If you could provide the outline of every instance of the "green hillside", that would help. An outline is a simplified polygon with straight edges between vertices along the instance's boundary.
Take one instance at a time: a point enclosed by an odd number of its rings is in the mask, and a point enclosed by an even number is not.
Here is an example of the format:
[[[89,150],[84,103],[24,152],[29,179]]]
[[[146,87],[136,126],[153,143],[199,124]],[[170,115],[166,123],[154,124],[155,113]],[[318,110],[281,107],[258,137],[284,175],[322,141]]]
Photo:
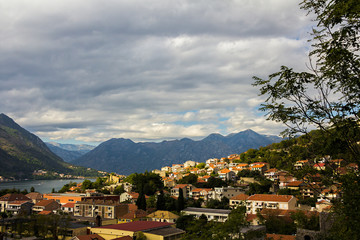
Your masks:
[[[307,134],[299,137],[281,141],[282,142],[271,144],[265,147],[261,147],[258,149],[251,149],[240,155],[241,161],[249,163],[260,161],[269,162],[271,167],[280,169],[291,170],[295,161],[308,159],[312,160],[329,155],[334,159],[340,158],[345,160],[347,162],[353,162],[352,156],[343,139],[333,130],[331,134],[326,134],[318,130],[314,130]],[[360,136],[357,136],[357,141],[360,141]]]
[[[76,175],[82,174],[83,175],[97,175],[96,170],[88,171],[84,168],[71,165],[67,163],[50,151],[42,140],[35,135],[22,128],[10,118],[4,114],[0,114],[0,176],[9,177],[13,177],[17,179],[22,178],[32,178],[32,173],[36,170],[45,170],[51,172]]]

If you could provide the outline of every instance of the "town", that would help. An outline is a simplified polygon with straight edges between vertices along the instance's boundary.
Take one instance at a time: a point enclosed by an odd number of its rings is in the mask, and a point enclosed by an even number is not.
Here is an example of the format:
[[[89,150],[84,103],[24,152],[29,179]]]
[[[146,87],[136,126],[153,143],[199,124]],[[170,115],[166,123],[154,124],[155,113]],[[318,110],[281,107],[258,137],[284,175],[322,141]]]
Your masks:
[[[86,179],[81,183],[69,183],[57,192],[43,194],[32,191],[26,194],[18,193],[7,193],[0,197],[1,227],[1,239],[15,239],[30,237],[26,239],[122,239],[195,239],[201,230],[203,235],[215,239],[222,229],[226,229],[226,234],[232,239],[308,239],[317,239],[321,236],[325,236],[327,231],[331,226],[331,211],[333,202],[339,199],[341,193],[338,183],[327,185],[321,180],[323,174],[330,170],[342,174],[358,171],[358,166],[354,164],[344,165],[344,161],[326,156],[317,161],[303,160],[297,161],[293,166],[294,170],[313,169],[300,180],[285,170],[273,168],[266,162],[243,163],[238,153],[219,159],[214,158],[202,163],[190,160],[180,164],[176,164],[140,174],[136,173],[127,176],[111,173],[103,178],[99,177],[94,183]],[[228,231],[230,224],[241,227],[241,231]]]

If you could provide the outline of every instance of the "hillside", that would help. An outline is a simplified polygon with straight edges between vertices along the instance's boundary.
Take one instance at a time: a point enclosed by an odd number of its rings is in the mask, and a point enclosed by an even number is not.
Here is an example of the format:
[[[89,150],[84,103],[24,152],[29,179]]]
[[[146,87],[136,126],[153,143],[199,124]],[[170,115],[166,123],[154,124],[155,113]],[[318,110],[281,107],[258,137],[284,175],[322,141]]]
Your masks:
[[[85,168],[81,167],[77,167],[64,162],[62,159],[49,150],[45,143],[40,138],[21,127],[10,118],[4,114],[0,114],[0,176],[9,177],[15,177],[16,179],[25,178],[31,178],[33,171],[41,169],[54,172],[68,174],[72,174],[85,173]]]
[[[271,167],[282,169],[291,170],[295,161],[308,159],[313,160],[319,159],[325,156],[331,156],[332,159],[336,159],[340,158],[345,160],[345,162],[352,162],[353,156],[347,147],[342,137],[333,129],[330,134],[328,134],[318,130],[314,130],[307,134],[295,138],[284,140],[278,143],[274,143],[267,146],[256,149],[249,149],[247,152],[240,154],[240,159],[244,162],[250,163],[260,161],[264,161],[269,163]],[[360,141],[360,136],[353,136],[359,143]]]
[[[142,172],[149,170],[157,169],[167,165],[171,165],[175,163],[182,163],[188,160],[192,160],[202,162],[210,158],[218,158],[230,155],[230,154],[243,152],[250,148],[257,148],[261,146],[266,146],[274,142],[274,139],[257,133],[251,130],[248,130],[234,134],[231,134],[227,136],[223,136],[219,134],[212,134],[200,141],[196,141],[186,138],[180,140],[168,141],[164,141],[159,143],[149,142],[136,143],[128,139],[111,139],[101,144],[93,150],[71,163],[83,166],[90,167],[110,172],[116,172],[122,174],[130,174],[134,172]],[[279,142],[281,138],[277,138]]]

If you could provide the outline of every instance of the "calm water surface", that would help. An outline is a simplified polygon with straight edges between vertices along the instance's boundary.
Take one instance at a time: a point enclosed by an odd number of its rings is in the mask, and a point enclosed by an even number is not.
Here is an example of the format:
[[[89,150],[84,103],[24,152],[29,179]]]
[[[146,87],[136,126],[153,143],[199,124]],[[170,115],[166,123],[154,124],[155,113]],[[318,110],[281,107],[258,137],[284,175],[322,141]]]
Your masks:
[[[36,192],[45,193],[51,193],[51,192],[53,188],[57,191],[61,189],[64,185],[68,183],[73,182],[79,183],[84,181],[84,179],[61,179],[59,180],[30,180],[26,181],[6,182],[0,182],[0,189],[19,189],[22,191],[25,189],[30,192],[30,187],[34,187]],[[88,180],[95,181],[95,179],[94,179],[90,179]]]

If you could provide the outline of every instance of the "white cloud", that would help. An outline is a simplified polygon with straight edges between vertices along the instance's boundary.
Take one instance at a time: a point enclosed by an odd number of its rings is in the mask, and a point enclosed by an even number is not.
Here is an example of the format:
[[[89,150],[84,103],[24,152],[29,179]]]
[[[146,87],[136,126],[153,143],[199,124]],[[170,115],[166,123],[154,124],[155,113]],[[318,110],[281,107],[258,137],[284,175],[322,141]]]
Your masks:
[[[253,75],[264,77],[278,70],[281,65],[288,65],[304,71],[308,46],[306,32],[312,24],[304,11],[299,10],[298,2],[282,0],[226,0],[174,1],[157,0],[150,3],[142,0],[114,1],[79,0],[75,1],[16,0],[0,2],[0,33],[2,37],[0,48],[0,94],[2,98],[0,109],[22,125],[44,138],[99,142],[115,137],[129,138],[138,141],[151,139],[156,140],[205,136],[213,132],[220,132],[224,134],[249,128],[264,133],[278,134],[282,126],[267,121],[256,110],[262,100],[257,89],[251,85]]]

